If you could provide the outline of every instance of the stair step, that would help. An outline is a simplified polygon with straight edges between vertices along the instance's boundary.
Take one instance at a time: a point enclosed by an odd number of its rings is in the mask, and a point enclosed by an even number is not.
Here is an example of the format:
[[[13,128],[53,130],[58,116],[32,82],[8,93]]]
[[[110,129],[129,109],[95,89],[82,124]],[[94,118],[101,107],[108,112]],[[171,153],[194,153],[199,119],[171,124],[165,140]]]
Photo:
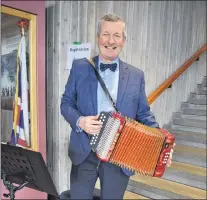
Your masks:
[[[206,135],[206,129],[193,127],[184,126],[176,125],[170,124],[172,125],[163,125],[169,128],[166,129],[171,129],[181,131],[187,131],[192,132],[196,134],[197,133],[201,133],[205,135]]]
[[[181,118],[186,119],[184,118],[189,119],[197,120],[206,121],[206,116],[192,115],[185,114],[181,114]]]
[[[174,118],[172,122],[174,126],[175,125],[185,126],[192,127],[201,128],[206,129],[206,121],[202,120],[188,119],[178,118]]]
[[[158,190],[156,192],[154,189],[155,194],[160,196],[158,199],[168,198],[173,199],[183,199],[183,198],[187,199],[191,198],[198,199],[205,199],[206,195],[206,191],[201,189],[196,188],[182,184],[160,178],[154,177],[149,177],[140,175],[137,175],[130,177],[130,180],[129,185],[134,185],[138,190],[141,186],[142,183],[142,189],[144,190],[152,193],[154,188]],[[149,197],[154,199],[157,197],[153,196]],[[144,194],[141,190],[140,193],[142,195]]]
[[[189,108],[189,102],[182,102],[181,105],[181,110],[185,108]]]
[[[206,116],[207,112],[206,114],[207,110],[205,109],[191,108],[185,108],[182,110],[182,114],[190,115],[205,116]]]
[[[205,157],[206,155],[206,151],[203,149],[193,147],[189,147],[184,145],[177,145],[174,147],[174,151],[177,152],[187,153],[191,155]]]
[[[207,93],[207,87],[202,85],[203,84],[198,84],[197,89],[197,94],[201,94],[206,95]]]
[[[206,110],[206,105],[193,104],[188,102],[183,102],[181,105],[181,110],[183,110],[185,108],[197,109],[201,109]]]
[[[188,199],[189,197],[182,195],[174,193],[173,192],[164,190],[153,186],[146,183],[141,183],[130,179],[127,188],[127,190],[141,195],[146,196],[151,199]]]
[[[207,94],[207,90],[201,90],[203,89],[200,90],[196,93],[201,94],[205,95],[204,94],[206,95]]]
[[[176,141],[176,145],[177,144],[193,147],[198,147],[199,148],[206,149],[206,144],[198,143],[184,140],[180,140],[180,139]]]
[[[189,99],[189,103],[199,105],[206,105],[207,104],[206,99],[207,98],[203,98],[199,97],[201,98],[194,97],[196,98],[191,98]],[[206,96],[206,95],[205,94],[205,96]]]
[[[203,109],[206,109],[206,105],[202,105],[189,103],[189,108]]]
[[[125,192],[123,199],[134,199],[132,200],[137,199],[150,199],[146,197],[133,192],[129,190],[128,191],[128,187],[127,190]]]
[[[168,129],[168,131],[174,135],[176,139],[176,143],[180,142],[184,144],[184,143],[189,146],[193,146],[201,148],[206,148],[206,135],[205,135],[201,133],[196,133],[196,134],[192,132],[188,132],[176,130]]]
[[[168,168],[167,168],[162,178],[179,183],[180,183],[197,188],[202,189],[206,189],[206,177],[198,175],[192,174],[190,173],[177,170],[170,167]]]
[[[197,133],[201,133],[205,135],[206,135],[206,129],[202,128],[198,128],[194,127],[184,126],[172,124],[164,124],[163,127],[166,127],[167,130],[171,129],[175,130],[189,132],[187,131],[192,132],[196,134]]]
[[[199,115],[184,114],[181,112],[177,112],[173,113],[173,118],[177,118],[188,119],[199,120],[206,121],[206,114],[205,116]]]
[[[173,160],[176,161],[190,164],[202,167],[206,167],[206,150],[204,149],[193,147],[178,144],[177,143],[175,147],[174,146]]]
[[[202,82],[202,85],[205,87],[207,87],[207,76],[204,76],[204,78]]]
[[[202,95],[203,94],[198,94],[195,92],[191,92],[190,94],[190,98],[204,99],[206,99],[207,97],[207,95],[206,94]]]
[[[145,196],[140,195],[130,191],[128,191],[126,189],[123,199],[150,199]],[[100,189],[100,182],[99,178],[98,178],[95,185],[95,188]]]
[[[197,175],[201,176],[206,177],[207,173],[206,168],[201,167],[197,166],[184,163],[180,162],[173,161],[170,167],[170,168],[181,171],[186,172]]]
[[[203,159],[199,157],[195,159],[192,157],[188,156],[188,157],[184,155],[174,155],[173,158],[174,161],[188,163],[186,164],[198,165],[196,166],[206,167],[206,158],[204,161]]]

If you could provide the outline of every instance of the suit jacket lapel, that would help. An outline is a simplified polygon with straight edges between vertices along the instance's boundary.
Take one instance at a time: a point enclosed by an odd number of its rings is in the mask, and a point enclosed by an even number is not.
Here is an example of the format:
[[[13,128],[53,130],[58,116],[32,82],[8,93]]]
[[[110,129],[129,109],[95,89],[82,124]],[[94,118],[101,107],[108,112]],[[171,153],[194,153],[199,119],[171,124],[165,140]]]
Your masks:
[[[94,106],[92,107],[94,108],[93,113],[95,116],[97,113],[97,91],[98,81],[94,71],[93,66],[89,66],[91,67],[90,74],[90,81],[91,91],[93,103]],[[95,62],[95,66],[98,70],[98,56],[96,56],[93,58],[94,64]],[[89,64],[91,65],[90,62]]]
[[[118,88],[117,101],[116,106],[119,111],[121,106],[121,105],[126,89],[128,81],[129,76],[129,72],[127,64],[123,63],[120,59],[119,64],[119,81]]]

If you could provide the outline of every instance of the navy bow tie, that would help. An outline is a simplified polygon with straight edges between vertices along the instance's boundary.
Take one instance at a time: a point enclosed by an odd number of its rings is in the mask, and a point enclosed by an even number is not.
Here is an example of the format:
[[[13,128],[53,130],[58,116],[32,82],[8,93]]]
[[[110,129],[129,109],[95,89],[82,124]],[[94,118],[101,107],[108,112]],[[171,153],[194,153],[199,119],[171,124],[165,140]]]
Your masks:
[[[115,71],[117,67],[117,63],[107,64],[100,63],[100,69],[102,72],[109,68],[111,71],[115,72]]]

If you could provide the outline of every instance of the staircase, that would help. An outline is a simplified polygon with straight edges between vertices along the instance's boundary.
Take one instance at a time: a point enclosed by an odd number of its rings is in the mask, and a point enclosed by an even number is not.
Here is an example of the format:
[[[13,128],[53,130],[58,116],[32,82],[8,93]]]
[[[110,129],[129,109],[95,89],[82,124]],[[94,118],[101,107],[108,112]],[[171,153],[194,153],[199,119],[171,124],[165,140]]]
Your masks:
[[[191,93],[188,102],[182,103],[181,108],[181,112],[174,113],[172,121],[169,125],[164,125],[164,127],[176,137],[176,145],[174,149],[173,160],[171,167],[167,168],[162,178],[154,178],[137,175],[131,177],[127,189],[127,191],[124,198],[130,199],[206,199],[206,130],[206,126],[207,82],[207,77],[204,77],[202,84],[198,84],[197,91],[196,93]]]

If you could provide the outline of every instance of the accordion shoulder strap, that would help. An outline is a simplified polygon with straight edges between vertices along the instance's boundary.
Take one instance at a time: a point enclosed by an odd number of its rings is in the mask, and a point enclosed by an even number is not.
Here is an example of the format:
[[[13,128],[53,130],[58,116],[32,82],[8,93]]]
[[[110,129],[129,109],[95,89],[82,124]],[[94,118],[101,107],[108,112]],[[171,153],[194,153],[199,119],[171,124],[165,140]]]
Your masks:
[[[98,71],[95,66],[95,64],[92,59],[93,58],[89,58],[88,60],[91,65],[92,65],[95,71],[96,76],[102,87],[106,95],[110,101],[112,105],[116,111],[117,113],[118,111],[112,98],[107,88],[106,87],[106,86]]]

